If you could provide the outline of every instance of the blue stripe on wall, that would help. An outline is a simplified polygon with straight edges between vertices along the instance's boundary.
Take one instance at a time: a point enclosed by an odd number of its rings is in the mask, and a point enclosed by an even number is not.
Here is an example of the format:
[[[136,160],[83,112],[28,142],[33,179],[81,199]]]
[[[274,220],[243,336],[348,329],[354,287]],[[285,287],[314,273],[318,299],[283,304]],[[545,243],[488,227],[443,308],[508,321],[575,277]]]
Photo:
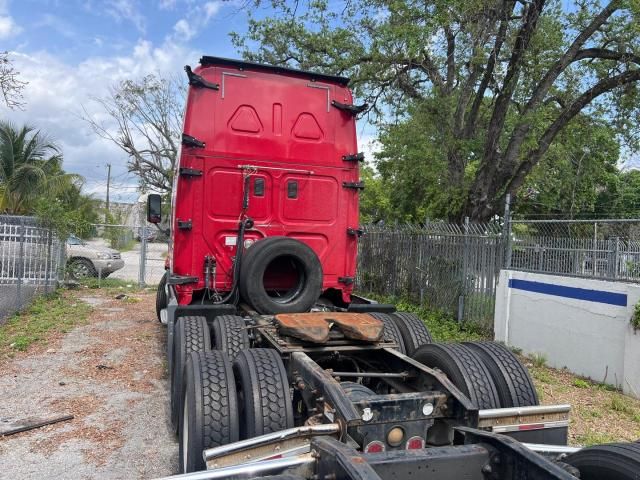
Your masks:
[[[551,284],[547,283],[517,279],[509,279],[509,288],[568,298],[620,306],[627,306],[627,295],[622,293],[617,293],[599,290],[595,290]]]

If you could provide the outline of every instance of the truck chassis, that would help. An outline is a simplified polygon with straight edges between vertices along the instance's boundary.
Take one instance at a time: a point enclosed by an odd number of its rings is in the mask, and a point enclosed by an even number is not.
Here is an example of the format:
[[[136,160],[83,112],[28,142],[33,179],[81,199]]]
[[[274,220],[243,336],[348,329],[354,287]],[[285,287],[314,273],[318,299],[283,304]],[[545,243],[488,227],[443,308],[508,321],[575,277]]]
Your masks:
[[[591,450],[566,447],[569,405],[480,408],[441,369],[428,366],[407,355],[402,337],[394,339],[387,331],[378,341],[353,340],[332,325],[330,338],[320,345],[298,338],[317,334],[303,320],[296,338],[271,315],[259,315],[245,305],[178,305],[168,285],[169,305],[163,313],[169,326],[168,353],[176,376],[177,350],[186,352],[188,364],[184,375],[176,429],[180,439],[181,475],[170,477],[187,479],[254,478],[265,476],[290,479],[301,478],[315,480],[408,478],[425,473],[431,479],[467,478],[490,479],[579,479],[580,471],[570,463]],[[216,443],[199,429],[186,426],[196,416],[198,426],[221,420],[218,412],[188,400],[203,395],[201,383],[208,378],[194,378],[193,369],[228,366],[235,355],[234,369],[215,388],[221,392],[229,386],[238,400],[236,418],[227,423],[228,433]],[[272,407],[263,397],[253,413],[263,411],[265,422],[247,414],[246,397],[265,384],[263,376],[245,385],[245,371],[260,365],[264,352],[272,352],[264,368],[280,365],[283,371],[269,372],[270,379],[282,375],[277,398],[290,402],[292,413],[287,421],[287,407],[280,402],[272,412],[264,412]],[[310,313],[330,318],[345,315],[385,317],[395,308],[357,298],[350,310],[319,303]],[[190,341],[191,348],[181,348],[175,326],[181,322],[207,324],[208,331],[197,333],[211,339],[212,350]],[[640,465],[640,444],[630,444],[626,447],[634,465]],[[582,478],[634,478],[638,476],[605,477],[589,476],[589,465],[585,466]],[[595,447],[596,458],[614,455],[604,447]],[[256,361],[248,365],[237,359],[252,356]],[[221,335],[221,319],[228,329]],[[203,443],[191,436],[204,435]],[[273,423],[268,426],[266,420],[271,413]],[[349,335],[366,335],[366,331]]]

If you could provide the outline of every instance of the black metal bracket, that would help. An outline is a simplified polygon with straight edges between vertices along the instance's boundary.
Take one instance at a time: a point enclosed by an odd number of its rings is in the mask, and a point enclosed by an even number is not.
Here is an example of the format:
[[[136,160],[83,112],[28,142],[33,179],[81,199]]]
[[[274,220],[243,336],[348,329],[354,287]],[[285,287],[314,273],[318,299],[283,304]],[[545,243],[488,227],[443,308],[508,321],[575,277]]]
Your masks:
[[[189,82],[188,81],[189,85],[196,87],[207,88],[215,90],[219,90],[219,84],[213,83],[206,80],[202,77],[194,73],[189,65],[186,65],[184,68],[187,74]]]
[[[180,167],[179,172],[180,176],[195,177],[203,176],[201,175],[203,174],[202,170],[195,169],[187,167]]]
[[[358,190],[362,190],[365,188],[365,184],[363,180],[359,182],[343,182],[343,184],[342,184],[344,188],[349,188]]]
[[[190,220],[178,220],[177,222],[179,230],[191,230],[192,226],[192,221]]]
[[[359,228],[354,228],[350,227],[348,228],[347,229],[347,233],[348,235],[360,237],[364,234],[364,230]]]
[[[331,103],[334,107],[352,114],[352,115],[356,115],[364,111],[368,108],[368,104],[358,105],[350,105],[338,102],[334,100]]]
[[[352,285],[354,282],[354,277],[350,277],[346,276],[348,277],[338,277],[338,282],[347,285]]]
[[[365,157],[364,152],[360,152],[355,154],[350,154],[342,156],[342,160],[344,161],[353,162],[360,162],[364,161]]]
[[[190,135],[183,133],[182,136],[182,145],[188,146],[189,147],[200,148],[204,148],[205,146],[205,142],[200,141],[200,140]]]
[[[170,275],[168,278],[168,284],[173,285],[179,285],[193,283],[197,283],[200,279],[196,276],[188,276],[174,275]]]

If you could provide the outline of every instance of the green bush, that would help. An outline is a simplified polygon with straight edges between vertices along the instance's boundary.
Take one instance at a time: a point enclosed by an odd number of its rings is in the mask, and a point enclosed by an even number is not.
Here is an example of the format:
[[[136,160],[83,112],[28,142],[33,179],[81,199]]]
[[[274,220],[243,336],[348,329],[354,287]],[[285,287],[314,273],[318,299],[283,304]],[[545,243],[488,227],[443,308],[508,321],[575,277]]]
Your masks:
[[[474,341],[491,339],[492,338],[476,326],[471,324],[460,324],[451,316],[441,311],[433,310],[423,306],[418,305],[405,299],[396,299],[392,297],[382,297],[370,294],[366,296],[383,303],[395,304],[398,311],[402,311],[414,313],[422,319],[430,331],[435,341],[442,342],[451,342]]]

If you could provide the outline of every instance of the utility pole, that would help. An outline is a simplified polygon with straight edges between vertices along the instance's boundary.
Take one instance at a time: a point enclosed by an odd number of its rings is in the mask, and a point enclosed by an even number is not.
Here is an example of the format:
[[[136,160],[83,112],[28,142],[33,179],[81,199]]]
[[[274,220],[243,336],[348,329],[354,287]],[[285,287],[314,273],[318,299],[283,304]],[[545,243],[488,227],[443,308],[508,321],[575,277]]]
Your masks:
[[[105,223],[109,223],[108,218],[110,207],[110,200],[109,196],[110,192],[111,167],[111,164],[107,164],[108,173],[107,180],[106,201]]]

